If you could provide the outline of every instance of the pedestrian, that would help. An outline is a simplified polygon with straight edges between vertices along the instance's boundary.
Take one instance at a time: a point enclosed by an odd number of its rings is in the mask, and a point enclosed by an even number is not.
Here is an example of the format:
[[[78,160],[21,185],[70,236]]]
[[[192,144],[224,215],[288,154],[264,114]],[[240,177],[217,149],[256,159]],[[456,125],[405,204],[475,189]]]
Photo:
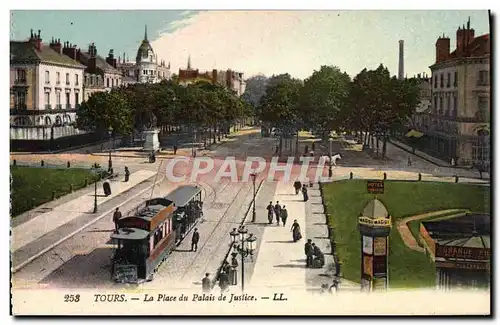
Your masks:
[[[204,278],[202,280],[202,291],[205,293],[207,293],[211,291],[211,281],[209,277],[210,275],[210,273],[206,273]]]
[[[122,214],[119,210],[119,208],[118,206],[115,210],[115,212],[113,214],[113,220],[115,227],[115,233],[118,233],[118,221],[122,218]]]
[[[176,155],[177,151],[178,148],[176,144],[174,144],[173,149],[174,155]]]
[[[294,184],[293,187],[294,185],[296,195],[298,195],[302,186],[301,182],[297,179],[294,183]]]
[[[314,259],[313,260],[313,267],[316,268],[320,268],[324,266],[325,262],[324,254],[323,253],[315,243],[312,243]]]
[[[295,242],[301,239],[302,237],[300,230],[300,227],[296,219],[295,219],[293,224],[292,225],[291,229],[293,241]]]
[[[227,274],[223,271],[222,271],[219,276],[219,286],[221,290],[221,294],[222,293],[227,290],[229,285],[229,281],[228,274]]]
[[[303,198],[304,202],[307,202],[308,200],[308,193],[307,188],[305,184],[303,184],[302,190]]]
[[[306,244],[305,245],[305,252],[304,250],[306,257],[306,267],[312,267],[313,263],[313,251],[312,240],[310,239],[308,239]]]
[[[191,251],[192,251],[196,252],[198,247],[198,243],[200,238],[199,233],[197,228],[195,228],[193,233],[192,238]]]
[[[309,153],[309,149],[308,145],[305,146],[304,155],[307,155],[308,151]]]
[[[315,140],[313,143],[312,141],[312,151],[315,151],[315,142],[316,144]]]
[[[227,260],[226,260],[223,265],[223,269],[222,267],[223,272],[229,275],[231,268],[231,266]]]
[[[272,224],[274,208],[271,200],[270,202],[266,209],[267,209],[268,213],[268,224]]]
[[[277,225],[281,224],[280,223],[281,205],[280,207],[279,201],[277,201],[275,206],[274,207],[274,212],[276,217]]]
[[[455,161],[453,157],[451,160],[451,166],[455,166]]]
[[[287,218],[288,218],[288,213],[286,209],[286,206],[284,205],[281,210],[280,217],[283,223],[283,227],[285,227]]]
[[[407,165],[410,166],[412,165],[411,157],[409,155],[408,158]]]
[[[125,182],[128,182],[129,180],[130,173],[129,170],[127,166],[125,166]]]

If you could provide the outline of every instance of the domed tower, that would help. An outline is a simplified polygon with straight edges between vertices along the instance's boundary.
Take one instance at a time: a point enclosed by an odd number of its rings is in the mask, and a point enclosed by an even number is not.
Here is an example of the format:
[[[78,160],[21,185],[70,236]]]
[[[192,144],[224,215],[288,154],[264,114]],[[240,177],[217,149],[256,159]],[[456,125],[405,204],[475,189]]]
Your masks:
[[[157,81],[157,59],[152,47],[147,37],[147,26],[146,24],[144,38],[139,47],[137,52],[136,61],[136,72],[137,78],[140,83],[144,83],[149,82],[153,83]]]

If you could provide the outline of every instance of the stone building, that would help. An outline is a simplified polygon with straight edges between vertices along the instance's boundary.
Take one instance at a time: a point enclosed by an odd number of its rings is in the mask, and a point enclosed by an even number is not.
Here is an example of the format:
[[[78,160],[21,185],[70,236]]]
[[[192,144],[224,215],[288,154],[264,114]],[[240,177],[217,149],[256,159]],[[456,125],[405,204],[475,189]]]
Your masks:
[[[40,30],[35,34],[32,29],[29,41],[10,41],[10,140],[47,140],[67,136],[80,134],[72,125],[76,118],[76,107],[83,101],[83,77],[85,66],[63,54],[60,41],[55,39],[48,45],[42,42]]]
[[[170,69],[170,64],[166,65],[165,61],[161,60],[158,63],[158,58],[153,49],[148,39],[147,32],[147,27],[146,25],[144,37],[137,51],[136,59],[135,63],[133,63],[123,57],[123,61],[118,60],[116,68],[121,71],[126,85],[137,83],[157,83],[163,80],[168,80],[171,78]]]
[[[432,92],[432,109],[424,119],[419,131],[425,134],[425,148],[432,154],[449,161],[453,158],[458,165],[466,165],[483,164],[489,166],[490,158],[490,108],[491,104],[490,87],[490,35],[486,34],[476,37],[469,21],[466,26],[457,28],[455,50],[450,52],[450,38],[445,36],[439,37],[436,43],[436,61],[430,68],[432,72],[431,82]]]
[[[245,84],[243,78],[243,73],[234,71],[230,69],[226,70],[227,71],[213,69],[212,71],[201,71],[197,69],[193,69],[191,66],[191,59],[189,56],[186,69],[179,69],[178,82],[181,85],[186,85],[197,82],[202,81],[211,82],[209,83],[218,84],[232,90],[239,96],[243,94],[245,90]]]

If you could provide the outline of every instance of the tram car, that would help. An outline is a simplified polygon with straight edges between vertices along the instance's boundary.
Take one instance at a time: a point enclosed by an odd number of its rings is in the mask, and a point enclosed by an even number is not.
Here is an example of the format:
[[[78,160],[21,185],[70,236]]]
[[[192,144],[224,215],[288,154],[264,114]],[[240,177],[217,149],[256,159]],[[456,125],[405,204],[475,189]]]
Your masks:
[[[168,255],[185,236],[203,214],[202,210],[201,189],[196,186],[180,186],[166,196],[147,200],[118,221],[118,231],[112,234],[111,239],[117,244],[112,259],[112,277],[116,282],[125,283],[139,283],[152,280],[155,272]]]

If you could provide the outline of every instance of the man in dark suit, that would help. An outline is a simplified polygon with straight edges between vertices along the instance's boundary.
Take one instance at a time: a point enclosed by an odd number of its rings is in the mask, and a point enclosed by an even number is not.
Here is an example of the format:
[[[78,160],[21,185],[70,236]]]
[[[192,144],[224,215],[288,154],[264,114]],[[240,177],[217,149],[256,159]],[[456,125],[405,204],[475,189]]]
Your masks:
[[[274,212],[276,217],[277,225],[281,224],[280,223],[281,207],[279,203],[279,201],[277,201],[275,206],[274,207]]]
[[[192,240],[191,251],[197,251],[198,243],[200,238],[199,233],[197,229],[198,228],[195,228],[192,236]]]
[[[118,222],[122,217],[122,213],[120,212],[118,206],[115,210],[115,212],[113,214],[113,220],[115,227],[115,233],[118,233]]]
[[[211,291],[211,281],[209,277],[210,274],[208,273],[206,273],[204,278],[202,280],[202,288],[203,292],[207,293]]]
[[[313,251],[312,240],[310,239],[308,239],[306,244],[305,245],[306,264],[306,267],[312,267],[313,261]]]

